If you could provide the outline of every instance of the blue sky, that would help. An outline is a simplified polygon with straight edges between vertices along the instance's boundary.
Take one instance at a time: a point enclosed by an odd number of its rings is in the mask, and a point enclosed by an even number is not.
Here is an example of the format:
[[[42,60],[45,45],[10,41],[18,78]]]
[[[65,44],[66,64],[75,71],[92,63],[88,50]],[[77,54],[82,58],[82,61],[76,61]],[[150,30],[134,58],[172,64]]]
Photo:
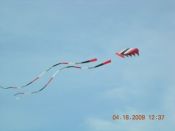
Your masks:
[[[82,131],[133,131],[137,130],[148,131],[153,131],[157,130],[162,131],[174,129],[175,111],[175,87],[174,72],[175,63],[173,59],[175,44],[174,36],[175,32],[175,1],[171,0],[73,0],[20,0],[16,1],[12,0],[0,0],[0,83],[5,86],[16,85],[21,85],[31,79],[39,72],[60,60],[79,61],[95,57],[99,58],[99,63],[110,58],[112,59],[112,64],[91,71],[83,70],[85,71],[70,70],[66,72],[60,73],[49,87],[41,93],[36,95],[23,97],[18,101],[12,95],[14,91],[0,90],[0,130],[5,131],[46,131],[50,130],[55,131],[59,130],[66,131],[71,130]],[[162,121],[144,121],[140,122],[136,121],[121,121],[117,122],[112,120],[112,114],[166,114],[166,120]],[[116,57],[115,52],[121,49],[130,47],[138,47],[141,53],[140,57],[128,58],[123,60]],[[34,90],[40,88],[54,71],[54,70],[39,82],[31,86],[27,90]]]

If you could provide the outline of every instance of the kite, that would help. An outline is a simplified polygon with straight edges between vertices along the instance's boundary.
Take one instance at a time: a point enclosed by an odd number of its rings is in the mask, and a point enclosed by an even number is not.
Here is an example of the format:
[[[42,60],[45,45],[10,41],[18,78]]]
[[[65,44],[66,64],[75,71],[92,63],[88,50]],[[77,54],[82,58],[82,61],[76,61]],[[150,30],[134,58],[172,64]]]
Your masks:
[[[95,69],[97,68],[111,63],[112,61],[113,60],[109,59],[101,63],[94,66],[84,66],[82,65],[86,64],[98,61],[97,60],[97,58],[94,58],[79,62],[69,62],[63,61],[65,62],[59,62],[55,64],[54,64],[40,73],[33,79],[27,83],[21,86],[14,86],[4,87],[0,85],[0,88],[5,89],[17,89],[17,93],[14,94],[14,96],[29,94],[34,94],[38,93],[42,91],[51,83],[58,73],[62,72],[64,70],[70,69],[87,70]],[[47,82],[43,87],[37,90],[30,92],[21,92],[18,90],[24,88],[34,83],[40,79],[47,73],[54,68],[56,68],[56,67],[60,68],[56,70]],[[122,58],[124,58],[130,56],[135,56],[136,54],[139,55],[139,49],[137,48],[127,48],[115,53],[118,56]]]
[[[137,48],[129,48],[125,49],[121,51],[116,53],[116,55],[117,55],[122,58],[124,58],[126,55],[126,57],[131,56],[135,56],[136,54],[139,55],[139,49]]]

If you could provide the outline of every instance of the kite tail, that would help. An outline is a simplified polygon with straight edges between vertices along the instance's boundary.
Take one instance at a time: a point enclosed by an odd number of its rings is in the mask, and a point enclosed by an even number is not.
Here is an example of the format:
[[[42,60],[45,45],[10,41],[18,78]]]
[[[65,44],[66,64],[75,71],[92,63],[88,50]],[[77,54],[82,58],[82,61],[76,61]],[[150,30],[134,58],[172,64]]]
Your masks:
[[[15,93],[14,96],[23,95],[28,94],[29,95],[36,94],[44,90],[53,80],[60,71],[71,68],[80,69],[85,69],[80,66],[67,66],[65,67],[64,67],[56,71],[44,86],[38,90],[34,91],[29,93],[28,91],[28,93],[22,92]],[[105,61],[102,63],[95,66],[86,68],[87,69],[94,69],[100,67],[104,65],[110,64],[111,62],[111,60],[106,60],[108,61]]]
[[[109,60],[107,60],[102,63],[92,67],[88,67],[88,69],[92,69],[100,67],[111,63],[113,61]]]
[[[55,64],[43,71],[39,74],[32,80],[27,83],[27,84],[20,86],[12,86],[6,87],[0,86],[0,88],[5,89],[19,89],[24,88],[34,83],[40,79],[47,73],[52,69],[58,66],[63,65],[75,65],[88,63],[92,62],[96,62],[97,60],[97,58],[92,58],[94,59],[85,60],[87,61],[77,62],[60,62]],[[69,68],[68,66],[67,68]]]
[[[38,90],[31,92],[19,92],[14,94],[14,96],[22,95],[26,95],[24,94],[28,95],[27,94],[30,95],[38,93],[42,91],[47,87],[48,87],[48,86],[53,80],[60,71],[71,68],[81,69],[81,67],[79,66],[68,66],[64,67],[56,71],[44,86]]]

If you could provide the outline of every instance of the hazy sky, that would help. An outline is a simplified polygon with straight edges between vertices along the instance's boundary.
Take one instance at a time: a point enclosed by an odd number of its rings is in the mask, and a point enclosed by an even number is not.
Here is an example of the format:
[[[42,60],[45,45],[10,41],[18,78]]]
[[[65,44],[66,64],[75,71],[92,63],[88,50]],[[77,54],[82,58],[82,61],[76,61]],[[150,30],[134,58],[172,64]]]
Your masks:
[[[0,0],[0,83],[4,86],[9,86],[13,85],[18,86],[23,84],[29,81],[38,73],[53,64],[63,60],[72,61],[80,61],[96,57],[99,59],[98,63],[111,58],[113,63],[95,70],[87,71],[71,70],[60,73],[49,87],[39,94],[31,96],[25,96],[17,101],[13,95],[14,91],[0,90],[0,130],[3,131],[68,131],[72,130],[79,131],[134,131],[138,130],[147,131],[165,131],[175,129],[175,85],[174,72],[175,62],[173,57],[175,48],[175,1],[173,0],[16,0]],[[166,119],[162,121],[112,121],[112,114],[162,114],[166,115]],[[132,58],[122,59],[115,56],[115,52],[127,47],[139,47],[141,56]],[[39,82],[27,88],[29,92],[40,88],[55,71],[54,69]]]

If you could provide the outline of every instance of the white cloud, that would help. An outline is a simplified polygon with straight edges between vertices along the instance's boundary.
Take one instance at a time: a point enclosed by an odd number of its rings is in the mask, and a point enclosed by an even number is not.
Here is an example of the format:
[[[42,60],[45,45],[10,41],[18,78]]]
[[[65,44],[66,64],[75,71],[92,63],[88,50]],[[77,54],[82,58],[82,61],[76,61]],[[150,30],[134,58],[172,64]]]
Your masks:
[[[173,124],[174,124],[175,118],[175,102],[174,104],[175,100],[175,87],[174,89],[175,86],[171,86],[173,87],[167,88],[167,91],[165,92],[165,96],[162,102],[162,104],[164,108],[167,115],[168,116],[166,116],[169,121],[170,119],[170,123]]]
[[[89,118],[86,120],[86,124],[91,131],[108,131],[106,130],[111,131],[115,131],[117,127],[117,125],[114,125],[116,124],[112,122],[107,120],[96,118]]]
[[[118,130],[123,131],[134,131],[139,130],[143,131],[154,130],[165,131],[163,130],[171,129],[171,127],[167,126],[168,122],[166,121],[152,121],[148,120],[142,121],[126,121],[122,120],[116,121],[108,120],[92,117],[87,119],[86,118],[85,122],[89,131],[114,131]]]

